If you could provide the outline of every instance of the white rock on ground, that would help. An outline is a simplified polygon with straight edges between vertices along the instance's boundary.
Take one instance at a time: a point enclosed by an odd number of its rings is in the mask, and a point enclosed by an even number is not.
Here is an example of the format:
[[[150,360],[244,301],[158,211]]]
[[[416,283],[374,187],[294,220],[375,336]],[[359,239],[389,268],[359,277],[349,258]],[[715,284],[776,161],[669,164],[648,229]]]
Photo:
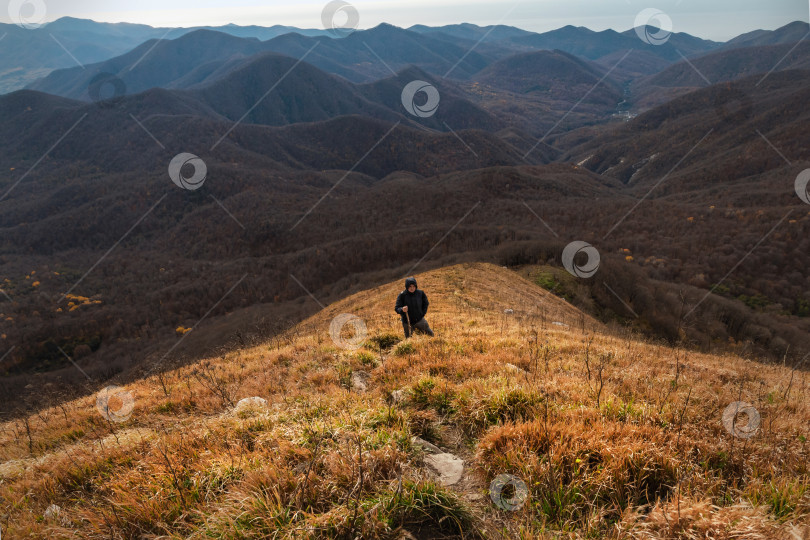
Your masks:
[[[247,397],[249,398],[244,398],[239,401],[234,408],[234,412],[241,412],[247,410],[251,410],[260,409],[266,407],[267,401],[260,397]]]
[[[352,373],[352,385],[355,390],[361,392],[365,392],[368,387],[368,380],[370,379],[370,375],[363,371],[357,371]]]
[[[401,390],[396,390],[391,393],[391,398],[392,402],[398,404],[404,402],[407,396],[405,389],[399,389]]]
[[[513,364],[509,363],[505,363],[505,365],[509,370],[523,373],[527,372],[523,369]]]
[[[414,436],[411,440],[412,444],[422,447],[426,452],[436,454],[445,452],[440,448],[425,440]]]
[[[425,457],[425,462],[439,474],[439,482],[446,486],[450,486],[458,483],[461,479],[464,471],[463,460],[453,454],[447,453],[441,453],[437,454],[430,454]]]
[[[415,445],[422,447],[428,454],[425,458],[425,463],[427,464],[439,474],[439,482],[447,486],[453,485],[459,482],[463,475],[464,468],[462,459],[451,453],[444,452],[443,450],[429,442],[417,437],[412,437],[411,441]]]
[[[55,504],[51,504],[45,511],[43,517],[47,520],[59,520],[61,513],[61,508]]]

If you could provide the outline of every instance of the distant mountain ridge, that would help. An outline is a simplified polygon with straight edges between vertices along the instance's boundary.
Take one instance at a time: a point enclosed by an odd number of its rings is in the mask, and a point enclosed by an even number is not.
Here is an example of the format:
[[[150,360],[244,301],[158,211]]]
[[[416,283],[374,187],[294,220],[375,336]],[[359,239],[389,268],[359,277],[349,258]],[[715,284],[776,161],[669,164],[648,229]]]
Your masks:
[[[174,40],[150,41],[123,55],[100,63],[56,71],[27,88],[77,99],[89,100],[87,89],[93,77],[101,73],[111,73],[122,79],[131,94],[154,87],[173,88],[188,88],[211,81],[226,74],[230,68],[238,65],[233,61],[264,52],[272,52],[304,60],[309,64],[353,82],[368,82],[385,78],[393,74],[388,68],[398,71],[411,64],[439,76],[444,76],[451,70],[459,75],[477,72],[494,59],[475,52],[469,52],[461,45],[452,46],[443,41],[387,25],[354,34],[346,38],[307,37],[296,34],[288,34],[263,42],[253,38],[240,38],[208,30],[197,30]]]
[[[327,35],[326,30],[306,30],[278,25],[270,27],[225,25],[218,27],[158,28],[145,25],[128,23],[106,23],[70,17],[64,17],[36,29],[25,29],[13,24],[0,23],[0,36],[5,36],[0,42],[0,93],[6,93],[19,89],[55,70],[100,62],[125,54],[152,39],[175,39],[193,31],[202,29],[213,30],[239,37],[265,40],[292,32],[310,36]]]
[[[0,94],[26,87],[57,93],[64,91],[57,82],[53,88],[37,80],[57,69],[69,69],[98,64],[123,56],[138,48],[142,55],[160,39],[170,41],[201,30],[215,31],[239,38],[257,40],[265,44],[261,49],[300,58],[318,42],[318,47],[307,56],[310,63],[355,82],[369,82],[390,75],[386,62],[395,72],[412,63],[431,73],[465,79],[491,63],[512,54],[534,50],[559,50],[592,60],[609,57],[633,48],[670,63],[681,60],[678,50],[687,56],[701,55],[713,50],[765,44],[785,43],[801,39],[802,22],[796,22],[774,31],[759,31],[747,34],[723,44],[679,33],[673,34],[665,45],[658,47],[642,43],[632,29],[621,33],[613,30],[595,32],[586,28],[569,26],[540,34],[504,25],[482,27],[468,23],[435,27],[416,25],[406,30],[386,24],[353,33],[345,39],[333,39],[326,30],[308,29],[277,25],[270,27],[225,25],[217,27],[159,28],[127,23],[104,23],[65,17],[33,31],[8,24],[0,24],[0,35],[6,35],[0,45]],[[651,68],[642,68],[644,74],[652,74]],[[59,74],[55,80],[64,81],[64,74]]]
[[[768,45],[719,50],[698,58],[674,64],[658,73],[635,81],[632,86],[633,100],[637,109],[645,110],[695,90],[717,83],[736,80],[757,75],[763,77],[771,71],[802,70],[810,69],[810,42],[805,42]]]

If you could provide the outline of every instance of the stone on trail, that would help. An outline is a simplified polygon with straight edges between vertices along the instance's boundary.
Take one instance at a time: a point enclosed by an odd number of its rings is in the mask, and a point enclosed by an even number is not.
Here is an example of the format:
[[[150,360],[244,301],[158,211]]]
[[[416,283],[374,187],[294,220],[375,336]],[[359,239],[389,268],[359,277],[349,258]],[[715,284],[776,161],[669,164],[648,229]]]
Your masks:
[[[446,486],[450,486],[459,482],[463,476],[464,468],[462,459],[451,453],[445,452],[440,448],[425,440],[418,437],[412,437],[411,441],[414,445],[422,447],[428,454],[425,458],[425,463],[429,465],[433,470],[439,474],[439,482]]]
[[[357,371],[352,373],[352,386],[356,391],[361,392],[365,392],[368,387],[368,381],[370,376],[367,372],[361,371]]]
[[[61,508],[55,504],[50,504],[45,511],[43,517],[47,520],[59,520],[61,515]]]
[[[234,411],[238,413],[243,411],[261,409],[267,406],[267,401],[260,397],[247,397],[249,398],[244,398],[239,401],[234,408]]]
[[[463,465],[464,463],[462,459],[450,453],[440,453],[438,454],[431,454],[425,457],[425,462],[439,474],[439,482],[446,486],[451,486],[459,482],[462,478],[464,469]]]
[[[443,450],[429,442],[419,437],[414,436],[411,440],[412,444],[422,447],[426,452],[436,454],[445,452]]]

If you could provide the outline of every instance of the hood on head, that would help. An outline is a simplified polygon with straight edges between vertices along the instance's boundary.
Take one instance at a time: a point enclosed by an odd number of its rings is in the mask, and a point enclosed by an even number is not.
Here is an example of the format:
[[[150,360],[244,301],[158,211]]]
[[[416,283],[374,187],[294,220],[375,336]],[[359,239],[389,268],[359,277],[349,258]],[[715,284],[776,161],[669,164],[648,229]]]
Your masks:
[[[416,280],[414,277],[408,277],[405,281],[405,288],[407,291],[408,287],[412,284],[418,288]]]

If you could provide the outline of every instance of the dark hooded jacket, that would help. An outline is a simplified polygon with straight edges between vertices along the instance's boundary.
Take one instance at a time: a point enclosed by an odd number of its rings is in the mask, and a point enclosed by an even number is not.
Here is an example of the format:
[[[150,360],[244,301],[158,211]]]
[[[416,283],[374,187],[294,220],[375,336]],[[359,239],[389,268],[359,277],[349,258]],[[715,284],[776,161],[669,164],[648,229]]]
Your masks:
[[[416,281],[414,277],[408,277],[405,282],[405,290],[398,295],[395,306],[395,312],[399,313],[404,323],[407,319],[401,307],[408,306],[408,317],[412,325],[422,320],[427,312],[429,303],[427,296],[423,291],[417,288],[412,294],[407,290],[410,284],[416,285]]]

